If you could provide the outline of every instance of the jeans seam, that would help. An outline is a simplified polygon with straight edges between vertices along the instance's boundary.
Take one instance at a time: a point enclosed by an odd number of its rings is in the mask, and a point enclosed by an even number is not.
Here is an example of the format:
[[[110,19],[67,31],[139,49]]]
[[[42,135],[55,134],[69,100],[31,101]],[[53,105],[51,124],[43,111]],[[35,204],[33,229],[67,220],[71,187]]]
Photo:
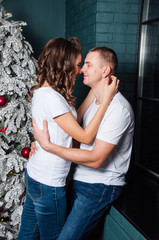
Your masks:
[[[105,187],[104,190],[105,191],[103,191],[101,196],[98,202],[98,205],[100,203],[105,193],[106,189]]]
[[[32,240],[34,236],[34,231],[35,233],[36,226],[38,226],[37,222],[34,229],[30,240]]]
[[[86,228],[90,221],[92,217],[96,211],[96,207],[92,212],[90,216],[89,217],[88,222],[87,220],[87,224],[85,224],[85,227],[81,233],[79,237],[80,237],[81,237]],[[101,201],[104,194],[106,190],[106,188],[104,188],[104,191],[103,191],[101,196],[98,202],[97,203],[97,207],[98,205]],[[79,239],[80,239],[81,238],[79,238]]]
[[[96,211],[96,207],[92,212],[92,214],[90,215],[88,220],[86,224],[85,223],[85,228],[84,228],[82,232],[81,230],[81,233],[79,237],[81,237],[77,239],[80,240],[80,239],[88,225],[92,217]],[[99,200],[97,203],[98,206],[99,202]],[[105,193],[105,190],[104,191]],[[103,197],[103,194],[102,195]],[[83,237],[82,238],[83,240]]]
[[[85,227],[85,228],[80,236],[81,237],[84,232],[92,217],[96,211],[97,207],[92,211],[92,212],[91,216],[90,216],[88,221]],[[105,187],[103,191],[99,200],[96,205],[98,206],[98,203],[99,205],[105,193],[105,191],[106,191],[108,186],[106,187]]]
[[[115,187],[113,185],[113,190],[111,196],[111,203],[113,201],[113,197],[115,192]]]
[[[92,213],[87,222],[85,225],[85,226],[78,237],[79,237],[78,240],[80,239],[86,228],[90,221],[90,220],[92,217],[95,211],[94,209],[92,212]]]
[[[57,199],[56,186],[54,189],[54,196],[56,208],[56,231],[58,228],[58,208]],[[56,233],[56,237],[58,237],[58,233]]]

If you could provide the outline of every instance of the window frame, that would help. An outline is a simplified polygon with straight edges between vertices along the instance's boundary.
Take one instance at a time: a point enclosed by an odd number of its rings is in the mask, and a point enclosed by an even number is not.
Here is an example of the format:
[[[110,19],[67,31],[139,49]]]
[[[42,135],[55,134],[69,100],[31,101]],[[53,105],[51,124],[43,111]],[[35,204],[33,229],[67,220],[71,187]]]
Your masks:
[[[134,159],[135,164],[141,168],[145,171],[158,178],[159,178],[159,173],[154,172],[153,170],[144,166],[143,161],[141,161],[141,154],[140,156],[141,150],[140,148],[141,144],[141,123],[143,104],[146,100],[147,101],[159,102],[159,98],[148,97],[144,97],[143,95],[144,75],[144,67],[145,63],[143,60],[145,56],[146,43],[147,35],[147,26],[153,23],[159,21],[159,17],[152,18],[148,19],[149,10],[151,2],[151,0],[142,0],[142,8],[140,20],[140,29],[139,46],[138,67],[137,89],[136,104],[136,119],[135,140],[135,161]]]

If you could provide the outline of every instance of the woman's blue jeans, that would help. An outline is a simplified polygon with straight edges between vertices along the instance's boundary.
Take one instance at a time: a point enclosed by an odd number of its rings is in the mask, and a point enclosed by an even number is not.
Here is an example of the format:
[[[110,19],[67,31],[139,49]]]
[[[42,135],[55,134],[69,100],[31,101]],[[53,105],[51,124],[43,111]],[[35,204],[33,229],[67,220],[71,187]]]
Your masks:
[[[26,170],[25,176],[26,192],[26,199],[24,205],[21,222],[20,231],[17,240],[35,240],[39,239],[39,235],[41,240],[53,240],[57,239],[66,219],[66,196],[64,187],[53,187],[40,183],[29,177]]]
[[[68,194],[68,202],[70,205],[70,212],[68,216],[64,226],[57,240],[86,240],[91,232],[97,224],[108,208],[112,202],[118,198],[122,190],[123,186],[113,186],[101,184],[91,184],[74,180],[69,187]]]

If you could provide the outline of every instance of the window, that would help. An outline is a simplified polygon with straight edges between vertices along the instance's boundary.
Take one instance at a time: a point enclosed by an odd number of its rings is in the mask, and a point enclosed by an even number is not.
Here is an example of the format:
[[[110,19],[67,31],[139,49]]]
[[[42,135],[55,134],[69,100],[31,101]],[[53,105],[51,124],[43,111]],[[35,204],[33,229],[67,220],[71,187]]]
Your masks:
[[[141,28],[139,54],[139,62],[138,81],[137,104],[136,132],[135,139],[135,146],[136,164],[155,175],[159,178],[159,0],[144,0],[142,5]]]

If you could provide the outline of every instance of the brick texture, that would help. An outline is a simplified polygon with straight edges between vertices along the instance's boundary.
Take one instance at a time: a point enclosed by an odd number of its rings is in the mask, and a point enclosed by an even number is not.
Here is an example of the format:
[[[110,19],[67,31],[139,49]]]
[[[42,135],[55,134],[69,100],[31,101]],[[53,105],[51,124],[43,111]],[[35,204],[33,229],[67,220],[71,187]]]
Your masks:
[[[120,80],[120,90],[125,97],[130,101],[134,108],[135,103],[137,72],[138,49],[139,33],[140,12],[141,6],[141,0],[66,0],[66,37],[75,36],[79,37],[82,43],[83,47],[83,59],[90,48],[97,46],[106,46],[112,48],[117,53],[119,64],[117,71],[117,75]],[[88,91],[88,87],[82,85],[82,78],[80,77],[76,82],[74,94],[77,98],[77,106],[81,104]]]

